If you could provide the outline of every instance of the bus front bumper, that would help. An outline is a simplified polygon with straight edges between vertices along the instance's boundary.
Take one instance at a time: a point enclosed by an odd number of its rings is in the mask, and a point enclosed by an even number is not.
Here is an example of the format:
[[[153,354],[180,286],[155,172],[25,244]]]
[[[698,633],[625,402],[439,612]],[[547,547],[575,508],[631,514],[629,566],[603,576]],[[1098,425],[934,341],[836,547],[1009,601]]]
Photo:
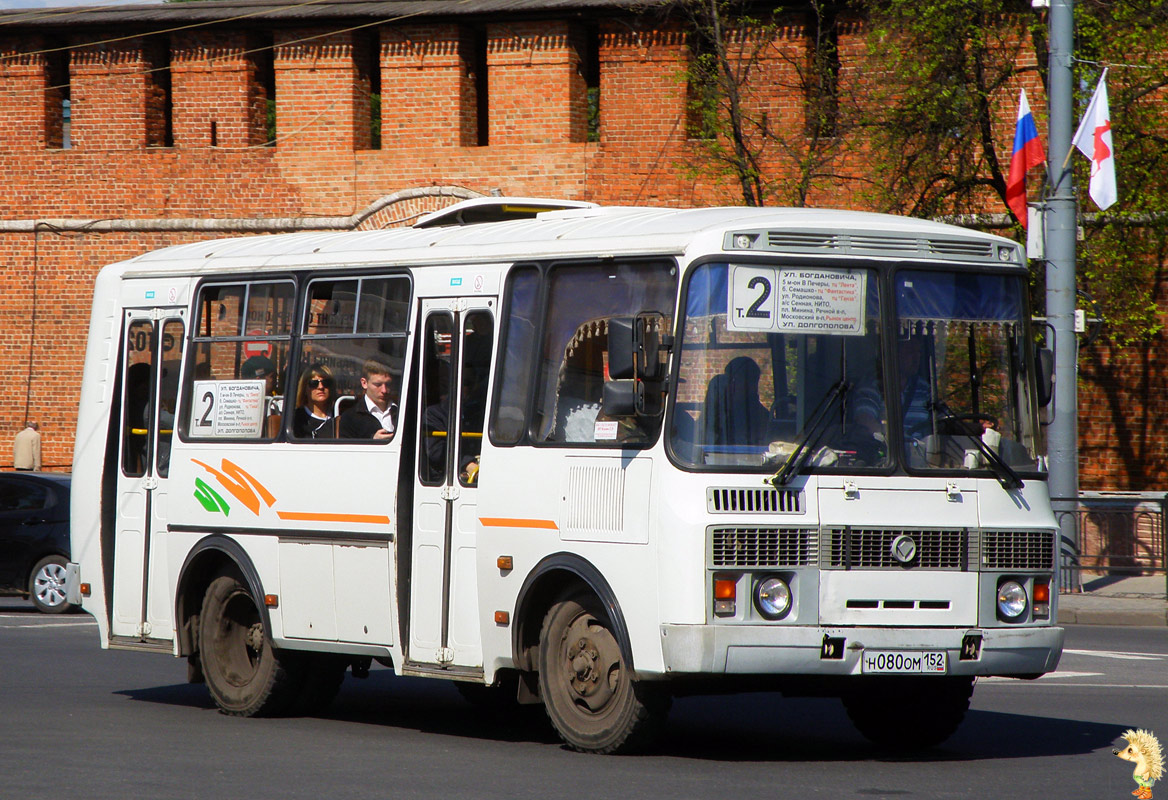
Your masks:
[[[1032,677],[1053,671],[1058,665],[1064,641],[1063,627],[971,628],[838,628],[749,625],[664,625],[660,626],[666,675],[707,674],[864,675],[863,656],[866,651],[907,654],[945,652],[945,675]],[[976,643],[976,655],[971,654],[970,642]]]

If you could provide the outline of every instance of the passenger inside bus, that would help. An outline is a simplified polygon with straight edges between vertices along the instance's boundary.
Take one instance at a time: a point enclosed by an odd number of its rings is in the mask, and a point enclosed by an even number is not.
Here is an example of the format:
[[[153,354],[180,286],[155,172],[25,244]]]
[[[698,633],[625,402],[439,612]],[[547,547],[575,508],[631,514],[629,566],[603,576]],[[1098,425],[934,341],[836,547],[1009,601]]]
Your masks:
[[[297,438],[326,439],[334,436],[333,408],[333,393],[335,382],[330,370],[322,364],[313,364],[300,377],[297,390],[296,407],[293,417],[293,436]]]
[[[363,365],[360,382],[364,393],[339,418],[338,435],[343,438],[369,439],[384,441],[391,439],[395,430],[398,392],[389,366],[375,359],[367,359]]]

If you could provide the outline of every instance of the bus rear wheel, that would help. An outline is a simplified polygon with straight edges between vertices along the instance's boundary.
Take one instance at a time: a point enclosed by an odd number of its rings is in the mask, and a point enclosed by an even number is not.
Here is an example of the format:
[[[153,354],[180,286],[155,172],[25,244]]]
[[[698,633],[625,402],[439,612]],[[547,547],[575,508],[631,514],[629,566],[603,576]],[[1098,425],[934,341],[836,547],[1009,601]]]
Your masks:
[[[574,592],[562,597],[548,612],[543,623],[539,656],[540,692],[551,722],[566,743],[578,751],[596,753],[630,752],[648,745],[659,731],[668,711],[669,697],[659,688],[637,681],[618,644],[607,615],[599,601],[590,593]]]
[[[925,749],[941,744],[957,730],[969,707],[975,681],[972,677],[895,677],[866,679],[843,698],[846,711],[858,731],[874,744],[887,748],[904,751]]]
[[[240,579],[232,574],[224,574],[212,581],[205,594],[199,624],[200,661],[205,681],[214,700],[223,713],[236,716],[268,716],[282,713],[296,697],[300,688],[299,674],[291,669],[289,658],[275,648],[266,632],[258,605]]]

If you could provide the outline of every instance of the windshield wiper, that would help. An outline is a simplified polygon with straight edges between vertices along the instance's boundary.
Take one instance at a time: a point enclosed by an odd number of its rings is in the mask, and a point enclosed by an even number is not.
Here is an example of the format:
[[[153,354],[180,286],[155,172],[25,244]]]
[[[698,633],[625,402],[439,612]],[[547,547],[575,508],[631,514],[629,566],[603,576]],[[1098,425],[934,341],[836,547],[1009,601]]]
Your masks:
[[[970,438],[985,457],[991,470],[1000,484],[1008,491],[1022,488],[1025,484],[1018,475],[998,454],[985,444],[980,435],[968,422],[954,415],[945,403],[940,400],[929,404],[931,408],[941,415],[942,420],[952,422]]]
[[[810,424],[796,442],[795,448],[776,472],[767,481],[777,488],[788,483],[793,477],[801,471],[803,464],[825,430],[829,414],[836,402],[844,397],[852,385],[841,379],[829,389],[812,415]]]

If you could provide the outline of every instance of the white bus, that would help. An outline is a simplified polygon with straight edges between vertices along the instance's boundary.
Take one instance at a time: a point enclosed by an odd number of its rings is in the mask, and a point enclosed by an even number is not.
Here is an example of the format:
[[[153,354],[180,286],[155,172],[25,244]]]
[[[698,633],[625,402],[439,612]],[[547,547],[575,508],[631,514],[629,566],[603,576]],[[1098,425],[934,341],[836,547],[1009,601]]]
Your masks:
[[[1057,667],[1064,636],[1056,621],[1056,524],[1049,504],[1039,412],[1050,391],[1030,330],[1025,252],[1008,239],[936,223],[852,212],[732,208],[684,210],[582,207],[540,213],[532,218],[369,232],[260,236],[174,246],[104,268],[96,282],[75,449],[70,593],[97,619],[102,647],[162,652],[183,658],[225,713],[245,716],[312,712],[333,699],[348,668],[360,678],[374,659],[399,674],[456,680],[469,696],[508,692],[519,703],[542,703],[563,740],[582,752],[626,751],[648,742],[677,694],[752,690],[841,697],[859,730],[874,741],[929,746],[960,724],[978,676],[1036,677]]]

